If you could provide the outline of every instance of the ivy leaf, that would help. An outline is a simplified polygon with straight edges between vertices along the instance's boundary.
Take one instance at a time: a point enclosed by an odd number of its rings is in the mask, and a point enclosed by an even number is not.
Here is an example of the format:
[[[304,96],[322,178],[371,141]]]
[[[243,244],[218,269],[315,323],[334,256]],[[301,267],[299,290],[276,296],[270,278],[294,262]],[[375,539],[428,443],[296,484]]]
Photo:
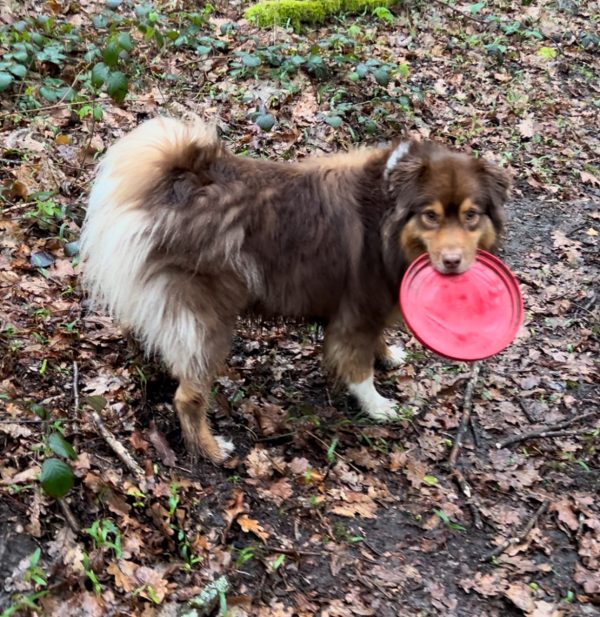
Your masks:
[[[276,122],[275,118],[270,114],[260,114],[256,119],[256,123],[263,131],[267,132],[272,129]]]
[[[386,69],[379,68],[373,71],[373,75],[378,84],[383,87],[387,86],[390,80],[389,74]]]
[[[334,115],[330,115],[332,116],[327,116],[324,118],[325,122],[334,128],[338,128],[342,125],[343,121],[341,117]]]
[[[98,88],[102,86],[106,82],[108,78],[109,70],[108,66],[102,62],[101,62],[94,65],[91,72],[91,82],[94,88]]]
[[[13,64],[13,65],[9,67],[9,71],[14,75],[20,78],[22,78],[26,75],[27,71],[27,69],[24,65],[20,64]]]
[[[128,91],[129,82],[125,74],[120,71],[110,72],[106,82],[107,92],[115,102],[120,103],[125,99]]]
[[[48,446],[58,455],[73,460],[77,458],[76,452],[72,445],[58,432],[53,432],[48,439]]]
[[[72,469],[64,462],[55,458],[51,458],[44,461],[39,479],[43,489],[46,493],[52,497],[59,499],[65,496],[74,485],[74,475]]]
[[[129,33],[125,32],[120,32],[117,38],[117,42],[120,47],[124,50],[129,52],[133,49],[134,45],[133,41]]]
[[[119,58],[120,47],[115,41],[111,41],[102,52],[102,56],[105,64],[113,68],[117,66]]]
[[[244,54],[242,57],[242,62],[245,66],[254,68],[260,66],[262,62],[258,56],[251,54]]]
[[[0,72],[0,92],[7,89],[13,82],[14,80],[14,76],[7,72]]]

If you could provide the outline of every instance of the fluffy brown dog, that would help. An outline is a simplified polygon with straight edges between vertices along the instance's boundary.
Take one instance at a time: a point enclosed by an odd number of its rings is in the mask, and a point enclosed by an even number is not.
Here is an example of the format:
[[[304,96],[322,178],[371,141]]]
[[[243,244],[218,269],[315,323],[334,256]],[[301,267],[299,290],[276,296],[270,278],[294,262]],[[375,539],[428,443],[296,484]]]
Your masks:
[[[185,124],[175,119],[157,118],[142,125],[108,149],[92,191],[82,239],[85,280],[93,301],[140,337],[148,352],[158,352],[179,382],[175,403],[188,447],[220,463],[231,453],[232,443],[211,434],[207,413],[211,383],[229,351],[236,318],[244,312],[321,319],[325,324],[324,363],[357,399],[363,410],[377,420],[394,419],[396,405],[379,394],[372,383],[375,358],[392,368],[403,360],[402,348],[388,349],[382,331],[396,313],[398,287],[408,263],[426,251],[440,273],[461,273],[472,265],[477,248],[494,249],[503,219],[503,207],[509,184],[506,173],[489,163],[430,144],[403,143],[393,147],[362,150],[290,164],[235,156],[225,149],[210,126],[200,122]]]

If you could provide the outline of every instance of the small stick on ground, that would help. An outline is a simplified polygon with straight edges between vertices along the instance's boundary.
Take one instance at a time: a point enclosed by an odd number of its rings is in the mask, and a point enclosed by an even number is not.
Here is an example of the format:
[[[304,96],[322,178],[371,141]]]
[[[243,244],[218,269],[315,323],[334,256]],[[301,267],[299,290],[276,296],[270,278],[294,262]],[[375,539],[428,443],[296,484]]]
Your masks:
[[[550,503],[550,499],[546,499],[540,506],[521,533],[517,536],[506,540],[503,543],[496,547],[491,551],[482,556],[480,560],[482,562],[491,560],[501,554],[511,545],[516,545],[522,543],[529,534],[540,518],[546,511]]]
[[[139,484],[141,490],[145,490],[146,484],[146,477],[142,469],[127,450],[106,427],[100,415],[97,411],[93,410],[90,412],[93,420],[100,434],[115,453],[135,477]]]
[[[570,431],[562,430],[571,426],[576,423],[600,413],[600,407],[599,409],[581,414],[570,419],[553,425],[547,425],[539,429],[518,435],[510,437],[495,444],[496,448],[500,449],[516,443],[535,438],[554,437],[581,434],[589,431],[591,429],[581,429]]]
[[[483,529],[483,523],[477,507],[473,501],[471,488],[464,475],[457,465],[458,458],[465,434],[469,426],[471,426],[474,441],[478,446],[478,438],[475,427],[472,423],[471,410],[472,412],[474,390],[478,379],[481,367],[480,363],[476,362],[473,367],[473,371],[466,388],[463,406],[463,411],[460,424],[457,433],[450,455],[449,460],[450,469],[453,477],[460,490],[465,497],[473,518],[474,524],[477,529]]]
[[[78,413],[80,405],[79,394],[78,381],[79,373],[77,361],[73,361],[73,376],[72,385],[74,401],[75,412]]]
[[[458,467],[454,467],[451,471],[453,477],[464,496],[466,497],[467,503],[470,509],[474,524],[477,529],[483,529],[483,523],[479,511],[472,498],[472,490],[470,485],[467,481],[462,472]]]
[[[465,433],[470,422],[474,389],[480,373],[481,366],[480,362],[474,362],[472,374],[466,389],[463,405],[463,412],[461,420],[453,446],[449,458],[449,463],[451,468],[456,467],[459,452],[462,446]]]
[[[57,499],[58,503],[69,526],[75,534],[79,534],[81,527],[78,521],[67,503],[62,499]]]

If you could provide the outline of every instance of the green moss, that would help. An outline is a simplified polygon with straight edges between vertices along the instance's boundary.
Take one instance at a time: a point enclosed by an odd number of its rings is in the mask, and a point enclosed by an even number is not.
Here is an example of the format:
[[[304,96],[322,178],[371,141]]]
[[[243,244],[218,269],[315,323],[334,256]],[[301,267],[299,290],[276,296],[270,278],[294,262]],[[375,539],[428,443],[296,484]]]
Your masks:
[[[361,12],[366,9],[373,9],[379,7],[389,7],[397,2],[397,0],[264,0],[246,9],[245,14],[246,19],[262,27],[269,27],[275,24],[285,24],[289,22],[294,29],[298,29],[301,23],[322,23],[330,16],[338,12],[349,13]]]

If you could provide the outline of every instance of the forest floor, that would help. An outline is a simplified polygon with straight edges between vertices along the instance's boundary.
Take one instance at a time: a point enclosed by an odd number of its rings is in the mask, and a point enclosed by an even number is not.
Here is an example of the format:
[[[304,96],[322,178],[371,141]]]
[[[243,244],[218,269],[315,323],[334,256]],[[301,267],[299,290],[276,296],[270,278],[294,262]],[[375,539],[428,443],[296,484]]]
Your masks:
[[[216,598],[186,614],[273,617],[418,617],[579,617],[600,615],[600,389],[597,364],[599,352],[600,111],[598,1],[514,2],[495,0],[474,4],[416,3],[373,15],[339,16],[327,24],[297,33],[283,27],[260,31],[245,21],[240,3],[158,2],[152,7],[138,3],[49,0],[41,17],[39,2],[3,3],[0,15],[0,301],[0,615],[175,616],[203,591]],[[332,388],[320,366],[321,329],[313,324],[241,322],[227,366],[215,385],[213,422],[217,433],[234,438],[236,454],[222,469],[186,454],[172,402],[176,384],[105,316],[89,311],[78,283],[77,241],[97,158],[116,138],[150,116],[191,112],[214,119],[233,152],[289,160],[409,135],[434,139],[489,158],[509,168],[515,179],[503,258],[519,278],[526,308],[525,325],[508,350],[475,366],[438,359],[404,331],[389,332],[389,342],[403,342],[410,354],[398,371],[376,373],[382,391],[401,402],[405,419],[387,426],[370,423],[344,393]],[[75,484],[60,501],[42,491],[39,472],[49,459],[63,460]],[[116,455],[114,443],[124,448],[143,470],[141,478]],[[469,411],[460,449],[452,448]],[[98,417],[114,442],[99,430]]]

